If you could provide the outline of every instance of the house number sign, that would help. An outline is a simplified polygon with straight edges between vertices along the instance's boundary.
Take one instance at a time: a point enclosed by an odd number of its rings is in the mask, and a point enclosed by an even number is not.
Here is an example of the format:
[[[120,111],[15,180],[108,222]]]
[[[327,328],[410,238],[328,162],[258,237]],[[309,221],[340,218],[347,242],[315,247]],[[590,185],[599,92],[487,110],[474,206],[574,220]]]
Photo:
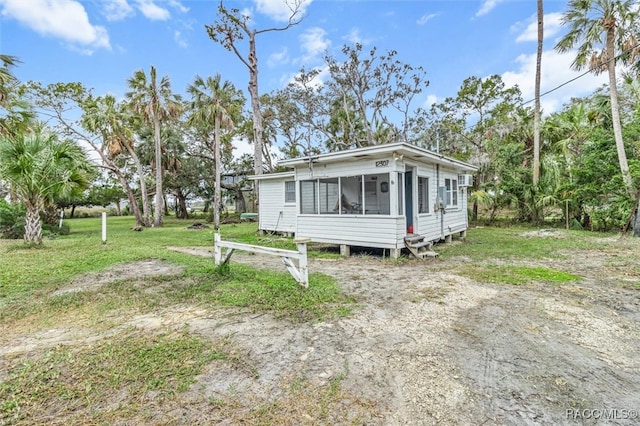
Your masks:
[[[376,167],[387,167],[389,164],[389,160],[379,160],[381,161],[376,161],[375,164]]]

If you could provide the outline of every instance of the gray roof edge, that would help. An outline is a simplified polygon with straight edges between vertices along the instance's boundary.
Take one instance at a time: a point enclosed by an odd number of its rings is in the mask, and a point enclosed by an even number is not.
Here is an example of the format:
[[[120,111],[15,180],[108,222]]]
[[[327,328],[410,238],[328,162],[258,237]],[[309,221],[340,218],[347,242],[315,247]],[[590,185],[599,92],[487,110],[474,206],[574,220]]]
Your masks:
[[[462,161],[436,153],[420,147],[403,142],[396,142],[398,143],[385,144],[328,153],[311,156],[293,158],[279,161],[278,165],[289,167],[294,167],[297,165],[308,163],[310,160],[314,162],[325,162],[333,160],[337,160],[346,159],[352,156],[365,153],[369,153],[374,154],[378,153],[382,154],[397,151],[401,154],[404,152],[421,155],[441,164],[448,164],[471,171],[477,171],[478,167]]]
[[[267,173],[260,175],[252,175],[248,176],[248,179],[253,180],[275,179],[280,178],[294,177],[296,172],[292,171],[288,171],[286,172],[271,173]]]

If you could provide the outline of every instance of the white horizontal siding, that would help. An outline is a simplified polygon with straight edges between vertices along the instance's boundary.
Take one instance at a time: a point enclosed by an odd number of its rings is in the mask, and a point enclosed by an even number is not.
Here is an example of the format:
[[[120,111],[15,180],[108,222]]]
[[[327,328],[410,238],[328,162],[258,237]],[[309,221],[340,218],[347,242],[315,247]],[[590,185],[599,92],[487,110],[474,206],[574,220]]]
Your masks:
[[[259,197],[259,229],[274,232],[295,232],[296,208],[295,204],[284,204],[284,181],[292,178],[282,178],[280,179],[272,179],[259,181],[260,186]]]
[[[441,215],[439,214],[419,215],[418,220],[418,227],[414,226],[414,231],[417,231],[418,234],[424,236],[428,240],[436,240],[441,238]]]
[[[313,241],[358,246],[388,248],[398,248],[398,229],[403,230],[404,218],[400,218],[385,216],[372,216],[360,215],[356,216],[338,215],[299,215],[298,220],[298,227],[296,235],[301,238],[309,238]]]

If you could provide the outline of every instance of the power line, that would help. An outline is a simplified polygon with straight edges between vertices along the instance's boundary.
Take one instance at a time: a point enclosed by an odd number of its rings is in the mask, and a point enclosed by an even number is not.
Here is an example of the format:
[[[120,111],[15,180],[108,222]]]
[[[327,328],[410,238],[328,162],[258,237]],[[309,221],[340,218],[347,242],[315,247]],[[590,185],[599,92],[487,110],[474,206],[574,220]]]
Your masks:
[[[588,70],[583,73],[547,91],[541,94],[540,93],[540,98],[553,92],[570,83],[579,79],[592,72],[592,70]],[[535,98],[521,103],[521,105],[525,105],[527,104],[535,101]]]
[[[570,83],[579,79],[592,72],[594,70],[590,69],[581,74],[553,88],[541,94],[540,98],[553,92]],[[626,54],[640,47],[640,42],[634,46],[631,47],[603,63],[602,62],[602,66],[609,63],[609,62],[614,61]],[[535,101],[535,98],[522,103],[521,105],[525,105],[534,101]]]

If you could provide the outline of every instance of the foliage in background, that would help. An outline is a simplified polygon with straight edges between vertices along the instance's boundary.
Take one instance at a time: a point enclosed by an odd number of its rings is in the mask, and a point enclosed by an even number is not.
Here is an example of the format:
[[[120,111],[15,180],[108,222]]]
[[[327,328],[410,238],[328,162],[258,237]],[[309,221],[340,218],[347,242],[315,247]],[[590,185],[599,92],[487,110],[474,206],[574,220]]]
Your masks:
[[[23,238],[24,234],[24,223],[26,211],[22,203],[10,203],[4,199],[0,199],[0,238],[13,239]]]

